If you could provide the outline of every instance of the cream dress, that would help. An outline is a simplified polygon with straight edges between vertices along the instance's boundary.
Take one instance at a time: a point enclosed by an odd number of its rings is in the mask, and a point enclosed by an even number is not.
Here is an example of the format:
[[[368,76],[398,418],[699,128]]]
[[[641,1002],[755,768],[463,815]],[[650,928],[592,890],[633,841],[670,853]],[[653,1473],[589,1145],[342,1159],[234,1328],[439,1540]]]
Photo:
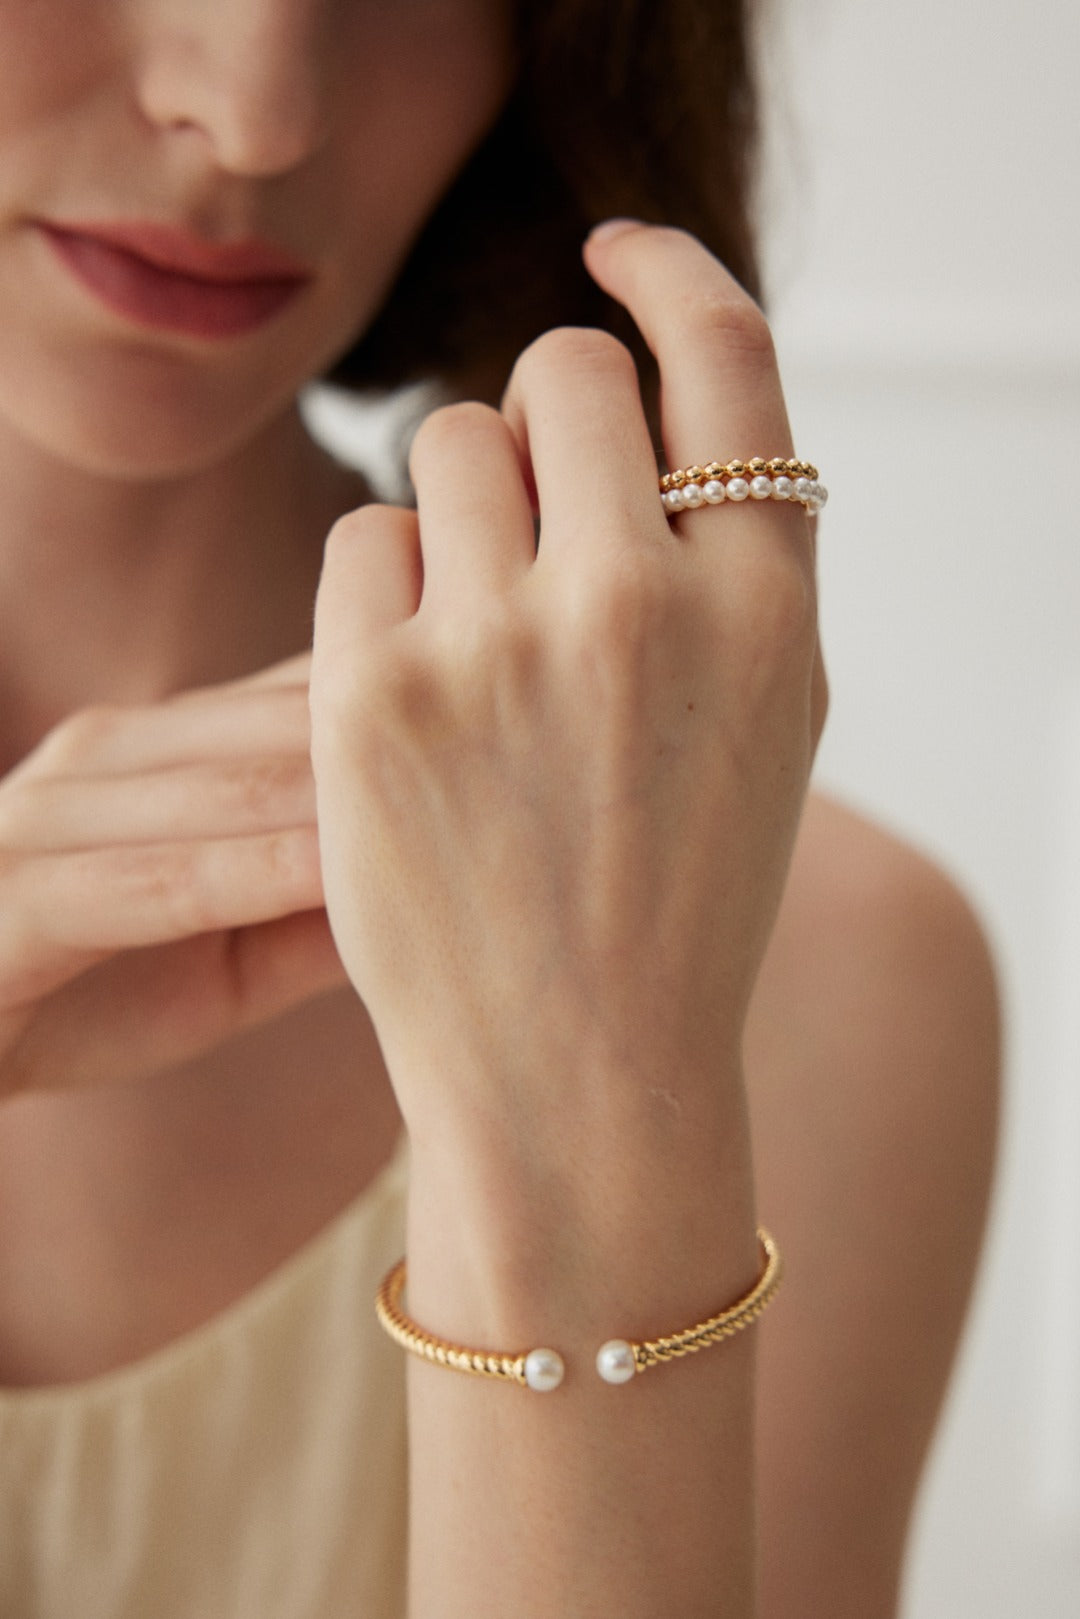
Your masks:
[[[378,1328],[371,1303],[379,1278],[403,1250],[406,1148],[403,1137],[392,1159],[360,1198],[303,1249],[224,1314],[133,1365],[79,1384],[28,1390],[0,1390],[0,1619],[401,1619],[405,1607],[406,1461],[403,1355]]]

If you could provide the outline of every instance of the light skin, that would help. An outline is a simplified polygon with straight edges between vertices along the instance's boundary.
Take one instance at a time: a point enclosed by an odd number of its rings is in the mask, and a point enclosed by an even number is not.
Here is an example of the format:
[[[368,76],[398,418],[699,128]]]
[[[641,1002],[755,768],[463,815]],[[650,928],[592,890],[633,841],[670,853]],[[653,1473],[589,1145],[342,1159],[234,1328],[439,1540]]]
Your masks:
[[[0,1147],[0,1374],[7,1383],[71,1381],[140,1355],[233,1300],[364,1188],[405,1119],[414,1150],[408,1212],[411,1307],[420,1319],[465,1342],[515,1345],[560,1334],[572,1375],[547,1399],[410,1364],[412,1616],[884,1615],[894,1610],[905,1524],[971,1283],[992,1156],[997,1030],[993,978],[977,927],[954,890],[914,855],[805,790],[825,710],[811,534],[802,512],[775,507],[662,515],[646,428],[627,355],[603,334],[549,333],[521,357],[500,411],[464,404],[430,416],[412,449],[418,511],[356,505],[363,491],[303,435],[294,392],[370,318],[433,202],[495,114],[511,73],[502,19],[485,0],[386,6],[287,0],[79,5],[78,48],[65,9],[1,0],[0,66],[0,584]],[[590,240],[586,266],[635,319],[660,362],[668,460],[792,451],[768,328],[722,267],[681,233],[630,226]],[[165,213],[213,236],[255,231],[311,261],[313,288],[265,329],[221,345],[132,328],[62,279],[27,220],[147,215]],[[581,1370],[585,1346],[689,1323],[753,1281],[758,1207],[789,1254],[788,1302],[750,1336],[614,1391]],[[207,1240],[225,1208],[268,1203],[274,1211],[223,1255]],[[319,590],[313,670],[304,652],[323,535],[335,520]],[[43,1261],[66,1280],[43,1314],[31,1284]],[[141,1301],[101,1296],[95,1279],[120,1270]],[[470,1510],[477,1496],[501,1503],[498,1538]],[[948,1230],[948,1250],[894,1235]]]

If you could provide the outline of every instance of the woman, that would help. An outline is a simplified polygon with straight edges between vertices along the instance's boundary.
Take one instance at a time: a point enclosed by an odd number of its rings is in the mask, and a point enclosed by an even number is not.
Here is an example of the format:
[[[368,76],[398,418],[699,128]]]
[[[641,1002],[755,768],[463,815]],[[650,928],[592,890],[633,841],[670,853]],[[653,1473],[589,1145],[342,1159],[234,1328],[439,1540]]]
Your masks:
[[[588,284],[625,310],[623,334],[656,357],[667,464],[794,455],[765,325],[739,282],[690,234],[615,219],[579,246],[588,226],[620,210],[694,227],[751,286],[744,152],[752,122],[739,6],[506,8],[495,0],[244,0],[52,7],[10,0],[0,11],[0,463],[5,491],[0,804],[0,1355],[6,1612],[16,1614],[505,1615],[864,1615],[894,1611],[906,1522],[960,1327],[979,1241],[992,1152],[997,1037],[993,980],[979,931],[953,888],[914,854],[805,788],[825,706],[807,512],[792,500],[665,512],[634,368]],[[430,414],[411,450],[417,511],[380,506],[304,433],[296,391],[330,366],[360,381],[436,373],[472,400]],[[779,1237],[788,1275],[776,1309],[751,1330],[614,1388],[590,1367],[597,1344],[666,1335],[750,1294],[761,1275],[758,1217]],[[558,1349],[566,1377],[545,1396],[402,1354],[370,1317],[370,1291],[405,1247],[410,1317],[439,1339],[495,1351]]]

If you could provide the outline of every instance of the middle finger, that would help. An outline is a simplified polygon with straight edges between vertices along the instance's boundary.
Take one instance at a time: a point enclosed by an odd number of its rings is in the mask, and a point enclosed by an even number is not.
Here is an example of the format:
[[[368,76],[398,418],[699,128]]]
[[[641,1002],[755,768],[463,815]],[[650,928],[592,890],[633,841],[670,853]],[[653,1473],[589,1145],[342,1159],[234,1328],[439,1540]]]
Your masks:
[[[564,328],[549,332],[529,346],[516,364],[502,408],[531,467],[541,518],[540,559],[581,560],[581,555],[670,538],[657,493],[656,462],[641,401],[636,370],[630,352],[614,338],[599,330]]]

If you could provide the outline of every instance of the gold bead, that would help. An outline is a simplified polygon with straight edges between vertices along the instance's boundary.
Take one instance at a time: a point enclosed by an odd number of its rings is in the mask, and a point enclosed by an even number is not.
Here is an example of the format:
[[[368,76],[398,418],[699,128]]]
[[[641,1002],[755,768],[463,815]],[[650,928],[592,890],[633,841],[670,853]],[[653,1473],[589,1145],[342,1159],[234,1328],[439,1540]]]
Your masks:
[[[700,483],[705,477],[704,469],[699,466],[695,465],[686,470],[686,479],[688,483]]]
[[[766,467],[766,463],[764,459],[760,457],[755,457],[750,459],[747,465],[747,474],[755,476],[764,474]]]
[[[670,476],[670,487],[675,488],[681,488],[687,482],[686,472],[680,469],[673,472]]]
[[[706,480],[714,480],[718,479],[722,476],[724,469],[720,463],[713,461],[708,464],[704,469],[704,475]]]
[[[769,460],[765,465],[764,471],[773,476],[786,475],[789,463],[786,459],[777,457]]]
[[[672,486],[671,478],[670,474],[663,474],[660,478],[659,486],[661,493],[666,493]]]

